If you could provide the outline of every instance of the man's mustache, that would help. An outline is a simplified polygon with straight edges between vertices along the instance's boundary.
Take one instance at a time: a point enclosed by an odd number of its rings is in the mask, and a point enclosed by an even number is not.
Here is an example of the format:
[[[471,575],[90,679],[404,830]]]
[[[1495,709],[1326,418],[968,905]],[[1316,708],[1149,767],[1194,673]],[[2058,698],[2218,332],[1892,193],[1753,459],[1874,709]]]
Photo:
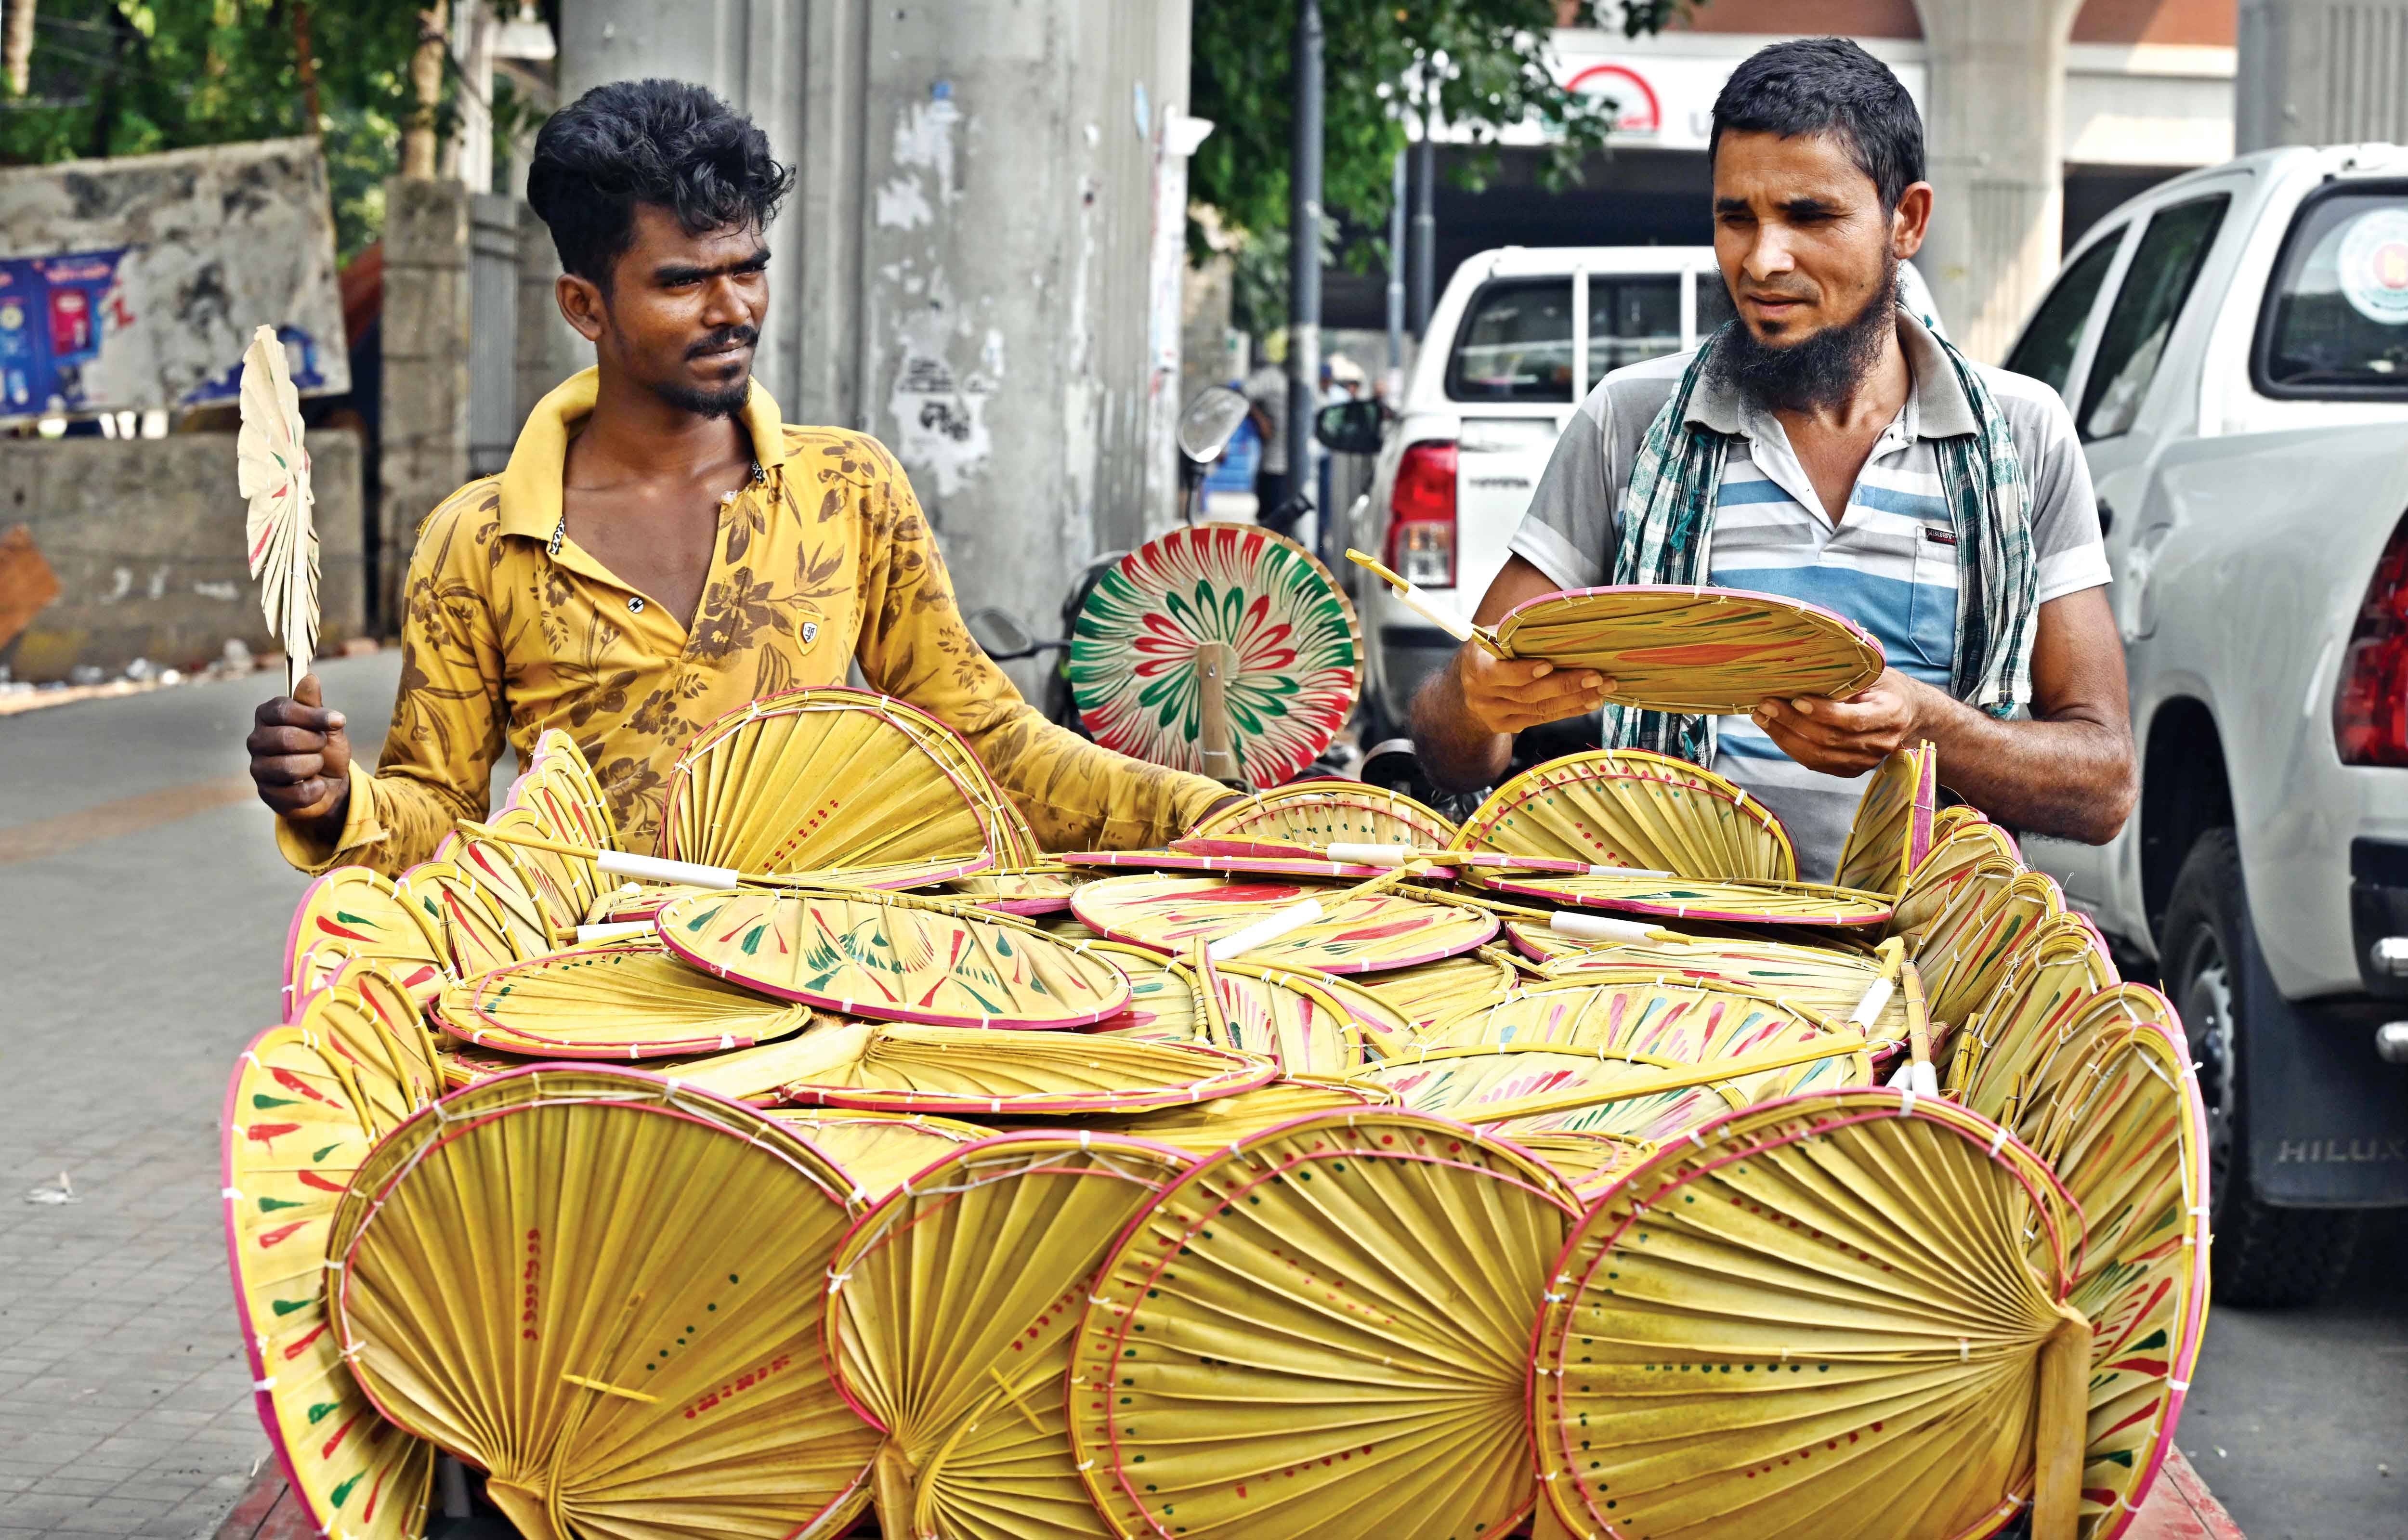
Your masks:
[[[724,350],[733,344],[750,348],[757,344],[758,331],[756,327],[745,325],[736,325],[721,329],[689,348],[686,357],[690,360]]]

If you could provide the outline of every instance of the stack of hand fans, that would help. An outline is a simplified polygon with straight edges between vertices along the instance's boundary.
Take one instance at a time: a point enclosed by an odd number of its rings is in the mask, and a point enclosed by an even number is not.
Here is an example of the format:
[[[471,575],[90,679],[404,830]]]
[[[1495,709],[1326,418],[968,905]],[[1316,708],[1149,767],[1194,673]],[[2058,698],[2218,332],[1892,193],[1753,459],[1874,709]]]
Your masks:
[[[1498,1537],[1532,1519],[1540,1535],[1981,1534],[2029,1513],[2043,1540],[2120,1533],[2168,1451],[2205,1314],[2205,1127],[2178,1020],[2160,995],[2120,981],[2097,936],[1994,825],[1937,800],[1928,745],[1875,773],[1838,872],[1802,882],[1780,822],[1721,777],[1644,753],[1577,755],[1517,777],[1459,827],[1408,799],[1347,781],[1309,782],[1247,797],[1164,850],[1044,855],[1009,799],[946,729],[902,703],[835,689],[765,700],[697,737],[674,773],[658,850],[623,851],[600,786],[565,736],[547,736],[499,811],[394,883],[351,867],[312,885],[285,959],[290,1017],[243,1053],[229,1093],[224,1187],[237,1296],[263,1416],[296,1496],[330,1535],[423,1533],[438,1452],[484,1472],[482,1493],[528,1536],[840,1535],[872,1504],[887,1536]]]

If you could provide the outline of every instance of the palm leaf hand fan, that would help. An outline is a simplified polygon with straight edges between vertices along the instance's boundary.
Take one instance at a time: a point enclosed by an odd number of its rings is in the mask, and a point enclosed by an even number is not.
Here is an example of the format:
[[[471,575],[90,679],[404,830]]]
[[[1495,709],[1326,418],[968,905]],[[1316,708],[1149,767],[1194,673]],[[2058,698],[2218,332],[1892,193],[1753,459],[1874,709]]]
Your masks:
[[[644,1060],[750,1047],[792,1034],[810,1022],[810,1008],[733,985],[680,961],[655,939],[576,947],[503,967],[451,986],[437,999],[434,1007],[446,1031],[466,1041],[523,1055],[587,1060]]]
[[[1891,920],[1894,903],[1885,894],[1812,882],[1698,879],[1602,873],[1584,876],[1491,874],[1483,878],[1483,885],[1509,897],[1571,907],[1600,909],[1692,923],[1760,926],[1879,927]]]
[[[1068,910],[1075,888],[1092,877],[1088,874],[1054,861],[1039,864],[1008,868],[998,867],[947,881],[943,886],[946,892],[965,897],[987,911],[1025,917],[1060,913]]]
[[[1074,1343],[1068,1405],[1071,1439],[1096,1511],[1111,1535],[1244,1534],[1340,1540],[1486,1540],[1508,1533],[1532,1505],[1531,1456],[1523,1407],[1530,1334],[1548,1271],[1575,1215],[1570,1193],[1550,1169],[1507,1144],[1441,1120],[1378,1108],[1322,1115],[1244,1138],[1175,1181],[1126,1232],[1089,1293]]]
[[[552,949],[549,936],[539,933],[526,917],[526,904],[514,912],[495,905],[488,884],[466,873],[451,855],[445,853],[408,868],[394,882],[397,894],[414,910],[428,932],[438,938],[452,979],[468,977]],[[448,842],[456,849],[460,841]]]
[[[1922,976],[1931,1022],[1935,1053],[1951,1047],[1950,1037],[1997,988],[2013,956],[2050,920],[2063,913],[2060,889],[2046,875],[2027,869],[2009,876],[2003,867],[1987,864],[1956,888],[1949,902],[1907,952]]]
[[[1074,622],[1066,672],[1084,726],[1096,742],[1138,760],[1253,785],[1291,781],[1325,751],[1345,725],[1361,689],[1362,645],[1354,608],[1326,567],[1297,543],[1254,525],[1210,523],[1172,530],[1141,545],[1101,576]]]
[[[560,794],[571,806],[558,814],[563,829],[578,829],[588,841],[600,848],[622,848],[608,797],[589,761],[571,736],[559,728],[550,728],[540,735],[520,782],[539,777],[534,783]],[[512,794],[506,799],[506,806],[522,806],[515,782]]]
[[[1089,883],[1073,896],[1073,912],[1090,928],[1115,940],[1182,956],[1198,941],[1220,942],[1306,902],[1327,903],[1318,918],[1236,953],[1235,960],[1349,976],[1401,968],[1471,950],[1495,935],[1498,920],[1478,909],[1384,891],[1348,896],[1343,890],[1318,889],[1293,881],[1215,877],[1135,875]]]
[[[1885,970],[1872,956],[1837,948],[1737,937],[1673,939],[1660,936],[1570,949],[1540,965],[1549,978],[1571,983],[1593,972],[1648,973],[1662,977],[1742,985],[1832,1020],[1857,1020],[1870,1036],[1885,1046],[1904,1045],[1910,1033],[1904,995],[1893,988],[1879,988]]]
[[[374,1140],[354,1078],[324,1045],[296,1027],[278,1027],[260,1034],[239,1057],[230,1081],[223,1120],[222,1198],[236,1306],[260,1419],[294,1496],[320,1532],[368,1540],[411,1540],[423,1533],[435,1450],[385,1419],[354,1382],[327,1319],[331,1224],[339,1198]]]
[[[1870,1540],[1996,1533],[2036,1493],[2035,1536],[2061,1540],[2073,1533],[2092,1328],[2066,1300],[2077,1222],[2044,1164],[1988,1121],[1940,1100],[1868,1088],[1818,1093],[1742,1112],[1667,1147],[1612,1188],[1584,1219],[1553,1280],[1538,1334],[1530,1408],[1545,1491],[1566,1525],[1581,1535],[1693,1534],[1702,1540],[1842,1533]]]
[[[1930,848],[1937,800],[1937,750],[1929,742],[1922,742],[1891,754],[1869,777],[1832,878],[1834,885],[1896,895]]]
[[[1018,838],[993,800],[961,777],[916,720],[909,727],[887,698],[844,689],[802,689],[755,701],[704,729],[682,751],[667,780],[658,851],[666,859],[773,877],[814,875],[858,886],[906,887],[936,882],[989,868]]]
[[[628,1071],[584,1067],[521,1071],[455,1092],[387,1142],[401,1154],[352,1194],[334,1305],[338,1338],[363,1387],[405,1427],[490,1472],[486,1491],[520,1533],[539,1540],[583,1536],[667,1537],[702,1532],[769,1537],[836,1525],[858,1506],[876,1438],[830,1390],[818,1348],[827,1268],[850,1219],[851,1180],[813,1147],[747,1108]],[[492,1266],[463,1270],[467,1256],[492,1259]]]
[[[1384,972],[1358,979],[1359,985],[1405,1017],[1417,1035],[1438,1020],[1488,1004],[1520,986],[1523,977],[1499,949],[1484,948],[1476,951],[1409,968]],[[1376,1037],[1372,1046],[1386,1050]]]
[[[1709,770],[1666,756],[1640,750],[1596,750],[1561,757],[1533,767],[1505,782],[1466,820],[1452,847],[1559,859],[1694,879],[1789,880],[1798,877],[1793,844],[1778,819],[1742,788]]]
[[[371,964],[367,975],[354,974],[343,981],[331,981],[309,997],[292,1022],[342,1067],[357,1093],[356,1110],[373,1136],[382,1137],[439,1096],[443,1090],[416,1005]]]
[[[1085,1028],[1087,1032],[1164,1042],[1203,1042],[1208,1040],[1201,979],[1182,962],[1143,948],[1107,941],[1081,941],[1070,943],[1081,953],[1107,958],[1127,977],[1131,994],[1125,1008]]]
[[[1903,937],[1914,946],[1964,880],[1979,869],[2002,869],[2012,874],[2024,868],[2015,846],[2006,833],[1985,820],[1957,822],[1952,830],[1937,834],[1930,849],[1911,873],[1899,895],[1885,934]]]
[[[781,1106],[763,1109],[767,1117],[815,1145],[855,1180],[857,1198],[874,1204],[925,1169],[968,1145],[992,1137],[994,1131],[967,1121],[932,1116]]]
[[[314,499],[297,392],[291,378],[283,345],[273,327],[261,324],[245,350],[239,390],[239,429],[236,441],[238,492],[248,502],[246,538],[250,573],[261,581],[263,609],[268,629],[285,649],[289,696],[309,672],[320,632],[320,549],[312,510]]]
[[[1493,629],[1471,625],[1369,557],[1350,549],[1347,556],[1388,583],[1409,606],[1456,637],[1498,657],[1545,660],[1564,668],[1593,668],[1613,683],[1605,699],[1654,711],[1718,715],[1749,712],[1766,698],[1802,696],[1845,698],[1873,683],[1885,666],[1879,642],[1856,623],[1823,607],[1779,594],[1682,585],[1626,585],[1569,591],[1539,596],[1512,609]]]
[[[1126,1007],[1129,981],[1116,965],[1029,927],[867,891],[781,893],[755,891],[697,892],[668,904],[657,917],[659,934],[671,951],[687,963],[760,992],[877,1020],[968,1026],[1061,1028],[1100,1021]]]
[[[1207,1014],[1208,1042],[1273,1060],[1283,1075],[1346,1076],[1364,1065],[1363,1034],[1354,1012],[1312,976],[1240,962],[1203,963],[1204,974],[1216,991],[1220,1009]]]
[[[2087,1445],[2081,1484],[2084,1540],[2109,1540],[2128,1527],[2168,1450],[2199,1352],[2208,1301],[2206,1124],[2204,1107],[2177,1019],[2163,996],[2141,985],[2119,984],[2074,996],[2058,1011],[2030,1019],[1985,1058],[1965,1096],[1970,1108],[1998,1119],[2052,1167],[2086,1219],[2088,1235],[2070,1299],[2093,1323]]]
[[[1265,787],[1204,817],[1189,833],[1193,838],[1268,841],[1307,847],[1343,843],[1446,847],[1457,832],[1456,826],[1444,816],[1399,791],[1358,781],[1316,779]]]
[[[808,1032],[778,1057],[788,1078],[780,1090],[784,1099],[801,1105],[942,1114],[982,1118],[1141,1112],[1251,1091],[1270,1082],[1276,1071],[1268,1061],[1198,1043],[1156,1042],[1113,1034],[1008,1033],[898,1023],[847,1022]],[[697,1072],[681,1068],[680,1078],[694,1081]]]
[[[1026,1535],[1097,1533],[1065,1425],[1065,1384],[1079,1299],[1120,1233],[1191,1162],[1179,1151],[1106,1134],[1020,1133],[995,1137],[952,1153],[887,1197],[849,1233],[830,1269],[825,1353],[840,1392],[884,1436],[873,1481],[882,1533],[959,1540],[1020,1540]]]
[[[1950,1094],[2001,1122],[2013,1122],[2014,1115],[1987,1098],[2000,1094],[1990,1087],[2022,1084],[2054,1050],[2063,1029],[2087,998],[2121,981],[2103,942],[2086,916],[2070,912],[2046,919],[2012,954],[1996,986],[1954,1034],[1946,1084]],[[1977,1083],[1985,1084],[1985,1100],[1968,1100],[1967,1091]]]
[[[343,962],[362,958],[382,962],[415,998],[427,999],[450,980],[452,962],[425,910],[404,898],[394,882],[364,865],[337,866],[312,881],[296,905],[287,938],[284,964],[285,1008],[288,1015],[324,982],[327,975]]]
[[[1541,1160],[1562,1176],[1584,1207],[1655,1153],[1656,1147],[1651,1140],[1604,1133],[1563,1131],[1542,1133],[1523,1131],[1511,1134],[1512,1143]]]
[[[1358,1110],[1388,1105],[1385,1093],[1361,1084],[1316,1077],[1283,1077],[1236,1094],[1192,1103],[1174,1104],[1146,1113],[1078,1119],[1076,1127],[1120,1134],[1174,1148],[1198,1158],[1224,1152],[1243,1138],[1314,1115]]]

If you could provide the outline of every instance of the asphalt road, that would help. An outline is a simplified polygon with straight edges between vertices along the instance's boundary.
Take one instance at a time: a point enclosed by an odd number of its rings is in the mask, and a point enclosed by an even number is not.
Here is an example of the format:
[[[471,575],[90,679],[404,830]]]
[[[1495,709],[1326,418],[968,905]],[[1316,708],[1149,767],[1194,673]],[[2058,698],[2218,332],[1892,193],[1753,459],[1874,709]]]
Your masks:
[[[288,914],[304,883],[274,852],[265,812],[249,797],[239,746],[253,702],[277,685],[265,676],[0,717],[0,1540],[44,1534],[192,1535],[210,1529],[264,1452],[230,1308],[220,1217],[217,1131],[226,1073],[241,1045],[278,1016],[277,976]],[[2293,1313],[2215,1311],[2178,1442],[2252,1540],[2408,1540],[2408,1227],[2386,1223],[2334,1304]],[[327,665],[329,697],[363,724],[380,720],[398,667],[391,653]],[[75,1202],[35,1201],[65,1176]]]

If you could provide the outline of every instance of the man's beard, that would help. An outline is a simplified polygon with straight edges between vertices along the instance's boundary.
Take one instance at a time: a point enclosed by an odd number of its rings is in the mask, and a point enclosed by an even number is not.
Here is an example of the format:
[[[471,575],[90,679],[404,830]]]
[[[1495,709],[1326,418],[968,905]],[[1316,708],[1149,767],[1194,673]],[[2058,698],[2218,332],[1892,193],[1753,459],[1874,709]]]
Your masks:
[[[1820,329],[1795,342],[1774,347],[1759,339],[1742,319],[1717,341],[1712,367],[1716,377],[1757,407],[1805,412],[1842,405],[1880,358],[1885,332],[1895,326],[1899,264],[1893,256],[1887,263],[1881,284],[1853,319]]]
[[[742,409],[749,397],[750,375],[749,367],[741,378],[724,386],[700,387],[681,380],[652,383],[652,390],[667,404],[706,419],[725,418]],[[749,347],[757,344],[758,330],[746,325],[723,329],[688,349],[689,360],[721,349],[735,341]]]

